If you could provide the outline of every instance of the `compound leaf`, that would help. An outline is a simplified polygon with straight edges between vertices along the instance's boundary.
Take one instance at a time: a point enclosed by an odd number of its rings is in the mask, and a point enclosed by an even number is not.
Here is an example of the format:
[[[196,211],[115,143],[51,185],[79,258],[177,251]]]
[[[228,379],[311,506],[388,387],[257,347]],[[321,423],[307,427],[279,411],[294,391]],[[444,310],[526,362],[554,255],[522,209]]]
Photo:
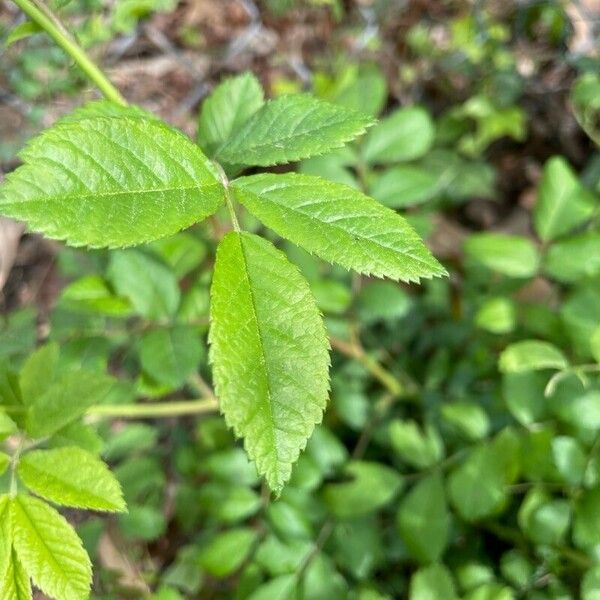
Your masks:
[[[112,512],[121,512],[125,510],[125,504],[119,483],[104,463],[92,454],[80,448],[74,446],[48,450],[36,450],[29,452],[22,457],[18,465],[18,475],[27,487],[41,497],[53,502],[66,506]]]
[[[142,117],[139,111],[128,112],[122,108],[112,111],[105,108],[80,109],[78,117],[64,120],[43,133],[31,143],[21,155],[25,164],[9,175],[0,193],[0,213],[27,222],[31,229],[75,246],[116,247],[135,245],[169,235],[189,226],[215,212],[223,201],[223,188],[214,168],[198,147],[180,133],[156,119]],[[120,116],[124,110],[128,116]]]
[[[202,105],[198,123],[198,142],[205,152],[210,156],[236,131],[264,104],[264,97],[262,87],[256,77],[250,73],[245,73],[236,77],[227,79],[218,85]]]
[[[54,509],[43,501],[30,496],[19,495],[10,501],[10,508],[13,538],[13,546],[20,562],[37,587],[48,596],[62,600],[84,600],[88,598],[91,582],[91,566],[89,558],[72,526]]]
[[[238,436],[244,437],[247,452],[273,491],[279,492],[290,476],[292,464],[296,461],[317,423],[321,421],[328,395],[328,344],[323,323],[307,283],[282,253],[267,241],[251,234],[233,232],[224,237],[218,248],[211,292],[211,306],[210,353],[217,394],[226,420]]]
[[[265,104],[236,132],[219,149],[216,154],[218,160],[226,163],[263,166],[287,163],[317,155],[341,146],[363,133],[373,122],[372,118],[350,109],[324,102],[307,95],[298,94],[283,96]]]
[[[409,224],[401,216],[354,189],[342,184],[332,183],[315,176],[291,174],[282,175],[262,174],[236,179],[232,185],[237,198],[253,214],[280,235],[329,261],[362,273],[406,281],[417,281],[421,278],[445,274],[445,270],[435,259]]]

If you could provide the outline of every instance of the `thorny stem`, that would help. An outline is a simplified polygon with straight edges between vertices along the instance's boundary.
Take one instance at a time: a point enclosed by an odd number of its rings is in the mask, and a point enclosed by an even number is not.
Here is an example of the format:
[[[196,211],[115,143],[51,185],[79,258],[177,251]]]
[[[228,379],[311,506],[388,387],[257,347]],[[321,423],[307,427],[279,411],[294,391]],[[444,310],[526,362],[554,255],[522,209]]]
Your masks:
[[[100,69],[90,58],[73,37],[64,27],[59,20],[41,0],[13,0],[26,15],[52,38],[56,44],[64,50],[74,61],[89,79],[102,93],[107,99],[126,107],[127,102],[117,89]]]

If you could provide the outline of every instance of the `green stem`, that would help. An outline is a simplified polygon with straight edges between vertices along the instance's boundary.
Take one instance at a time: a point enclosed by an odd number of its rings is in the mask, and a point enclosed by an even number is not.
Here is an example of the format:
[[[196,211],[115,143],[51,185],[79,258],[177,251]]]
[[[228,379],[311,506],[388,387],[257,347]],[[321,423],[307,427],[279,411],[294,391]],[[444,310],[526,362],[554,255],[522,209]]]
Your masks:
[[[354,344],[334,337],[330,337],[331,346],[336,350],[347,356],[356,360],[366,368],[387,390],[394,397],[404,397],[408,395],[409,391],[403,383],[399,380],[379,362],[367,354],[360,344]]]
[[[171,417],[198,414],[202,414],[214,412],[218,410],[218,402],[213,398],[202,398],[197,400],[155,403],[119,405],[98,405],[90,407],[86,412],[86,415],[110,418],[134,418]]]
[[[236,232],[240,232],[241,230],[237,217],[234,206],[229,186],[229,180],[226,174],[221,165],[217,161],[212,161],[219,174],[220,179],[225,191],[225,201],[233,227]]]
[[[55,15],[39,0],[13,0],[18,7],[35,23],[42,29],[69,55],[85,74],[98,88],[107,99],[124,106],[128,104],[114,85],[108,79],[63,26]]]
[[[25,439],[21,438],[15,451],[11,459],[11,466],[10,483],[9,494],[11,498],[16,497],[18,489],[17,486],[17,477],[16,472],[20,457],[24,444],[24,440]]]

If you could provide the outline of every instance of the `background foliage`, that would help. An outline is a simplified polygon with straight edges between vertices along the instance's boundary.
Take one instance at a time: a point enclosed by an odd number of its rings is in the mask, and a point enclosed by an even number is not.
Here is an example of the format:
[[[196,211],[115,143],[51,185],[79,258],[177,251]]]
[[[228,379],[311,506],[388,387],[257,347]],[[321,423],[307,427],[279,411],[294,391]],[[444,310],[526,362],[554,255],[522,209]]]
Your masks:
[[[83,539],[95,566],[94,598],[308,598],[385,598],[486,600],[596,598],[600,593],[600,239],[598,209],[600,166],[595,146],[599,89],[594,18],[582,5],[550,1],[515,3],[365,3],[360,10],[341,2],[266,1],[257,12],[220,14],[211,1],[202,21],[182,2],[55,2],[86,45],[121,63],[144,62],[145,54],[184,62],[205,87],[157,92],[147,81],[131,97],[193,133],[199,99],[223,74],[252,67],[275,95],[308,88],[321,98],[380,117],[381,122],[353,146],[299,163],[297,171],[356,186],[407,217],[451,274],[416,287],[364,278],[328,266],[289,243],[279,244],[306,276],[324,314],[333,347],[330,404],[323,424],[316,430],[280,498],[271,499],[219,415],[160,419],[104,419],[97,405],[186,399],[212,395],[206,343],[211,258],[227,224],[224,217],[138,249],[88,252],[46,245],[31,236],[4,290],[0,351],[0,435],[13,452],[15,384],[57,406],[52,419],[30,421],[55,452],[73,444],[111,464],[130,511],[112,517],[64,511]],[[26,135],[54,118],[57,105],[81,102],[82,82],[45,37],[37,35],[15,42],[5,54],[6,115],[24,114],[22,127],[2,138],[6,168]],[[32,450],[19,475],[35,485],[40,457]],[[252,25],[261,32],[239,53],[234,45]],[[128,95],[135,63],[114,76]],[[96,509],[120,510],[121,496],[108,493]],[[206,56],[212,66],[200,78],[195,60]],[[7,35],[14,24],[14,12],[2,12]],[[269,35],[279,36],[267,53],[251,44],[269,43]],[[244,212],[244,227],[257,232],[259,224]],[[224,35],[229,26],[236,35],[230,44]],[[70,506],[54,492],[48,499]],[[15,508],[17,516],[39,506]],[[159,89],[173,85],[164,74]],[[10,486],[8,469],[0,486]],[[9,466],[1,454],[0,472]]]

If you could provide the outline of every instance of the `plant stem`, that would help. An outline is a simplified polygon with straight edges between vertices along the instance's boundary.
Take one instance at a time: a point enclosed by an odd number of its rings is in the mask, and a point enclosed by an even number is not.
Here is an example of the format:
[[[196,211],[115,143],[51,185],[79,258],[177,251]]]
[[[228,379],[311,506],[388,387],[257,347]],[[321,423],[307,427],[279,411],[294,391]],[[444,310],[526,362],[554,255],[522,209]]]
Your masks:
[[[42,29],[69,55],[85,74],[97,87],[108,100],[126,106],[127,102],[116,88],[79,45],[74,38],[62,25],[56,16],[39,0],[13,0],[18,7],[35,23]]]
[[[218,410],[218,402],[213,398],[202,398],[196,400],[138,404],[114,405],[98,405],[90,407],[86,412],[87,415],[96,417],[117,418],[134,418],[171,417],[198,414],[202,414],[214,412]]]
[[[10,483],[9,494],[12,499],[17,495],[17,478],[16,471],[20,457],[20,455],[24,445],[24,438],[21,438],[15,451],[11,459],[11,464]]]
[[[401,397],[408,394],[406,386],[376,360],[369,356],[359,344],[354,344],[335,338],[331,337],[330,341],[333,348],[345,355],[356,360],[364,366],[373,376],[376,379],[395,397]]]

